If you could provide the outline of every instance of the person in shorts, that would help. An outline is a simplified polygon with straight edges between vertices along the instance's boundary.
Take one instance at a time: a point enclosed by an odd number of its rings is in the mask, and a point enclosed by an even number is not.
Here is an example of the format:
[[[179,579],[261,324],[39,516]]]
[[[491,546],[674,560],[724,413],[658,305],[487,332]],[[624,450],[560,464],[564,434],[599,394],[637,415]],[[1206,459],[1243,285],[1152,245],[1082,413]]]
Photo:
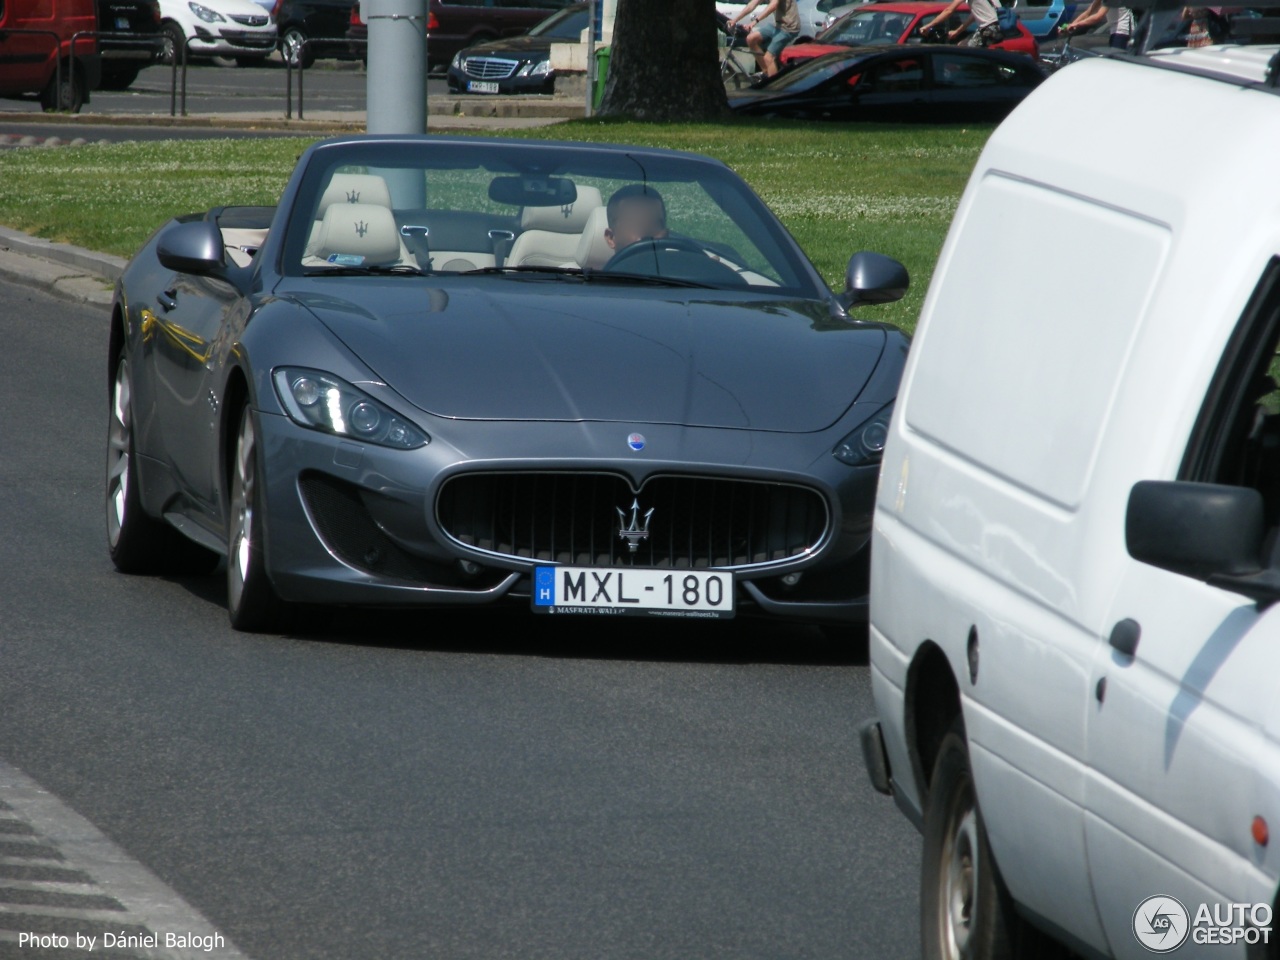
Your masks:
[[[1106,19],[1108,26],[1110,48],[1123,50],[1127,48],[1134,30],[1134,16],[1131,8],[1119,6],[1107,6],[1100,0],[1092,0],[1088,8],[1061,30],[1069,34],[1080,32]]]
[[[797,0],[768,0],[766,7],[753,19],[753,27],[747,38],[748,47],[756,58],[758,66],[766,76],[775,76],[778,71],[778,58],[782,49],[798,37],[800,29],[800,18]],[[730,29],[759,6],[761,0],[750,0],[736,17],[730,19],[727,24]],[[765,22],[771,15],[773,20]]]
[[[949,40],[955,41],[973,22],[975,28],[967,41],[967,45],[977,47],[988,47],[1000,43],[1004,36],[998,21],[1000,5],[999,0],[969,0],[969,18],[961,25],[947,34]],[[948,20],[965,0],[952,0],[922,31],[936,33],[945,29]]]

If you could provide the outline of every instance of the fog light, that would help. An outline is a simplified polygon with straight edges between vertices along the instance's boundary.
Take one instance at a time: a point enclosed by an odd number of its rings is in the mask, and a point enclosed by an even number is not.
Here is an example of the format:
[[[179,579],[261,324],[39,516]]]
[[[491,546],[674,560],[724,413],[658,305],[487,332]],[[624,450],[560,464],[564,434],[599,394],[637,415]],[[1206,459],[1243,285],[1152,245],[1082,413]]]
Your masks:
[[[459,567],[463,573],[470,576],[479,573],[482,569],[480,565],[470,560],[459,560]]]
[[[781,582],[788,587],[795,587],[800,581],[803,574],[799,572],[796,572],[785,575],[781,578]]]

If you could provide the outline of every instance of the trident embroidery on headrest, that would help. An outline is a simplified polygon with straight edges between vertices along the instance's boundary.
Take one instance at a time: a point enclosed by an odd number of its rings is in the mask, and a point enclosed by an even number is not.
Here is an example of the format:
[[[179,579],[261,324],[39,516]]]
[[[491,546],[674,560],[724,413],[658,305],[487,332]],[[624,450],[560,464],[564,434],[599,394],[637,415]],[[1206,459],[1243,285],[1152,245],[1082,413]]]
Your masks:
[[[368,231],[368,224],[362,220],[356,222],[355,229],[358,237],[364,238]]]
[[[573,202],[568,204],[562,204],[561,209],[562,217],[567,219],[571,216],[573,208]]]
[[[360,200],[360,195],[359,191],[353,189],[347,193],[346,198],[348,203],[358,203]]]

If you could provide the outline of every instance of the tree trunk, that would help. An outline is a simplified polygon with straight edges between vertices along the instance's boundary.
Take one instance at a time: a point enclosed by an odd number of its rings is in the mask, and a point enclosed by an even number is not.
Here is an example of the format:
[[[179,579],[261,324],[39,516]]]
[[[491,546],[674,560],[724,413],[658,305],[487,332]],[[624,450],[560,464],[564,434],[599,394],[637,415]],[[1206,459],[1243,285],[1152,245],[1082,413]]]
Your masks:
[[[618,0],[609,71],[598,115],[629,116],[645,121],[691,121],[723,118],[728,113],[725,88],[720,78],[715,10],[712,0]]]

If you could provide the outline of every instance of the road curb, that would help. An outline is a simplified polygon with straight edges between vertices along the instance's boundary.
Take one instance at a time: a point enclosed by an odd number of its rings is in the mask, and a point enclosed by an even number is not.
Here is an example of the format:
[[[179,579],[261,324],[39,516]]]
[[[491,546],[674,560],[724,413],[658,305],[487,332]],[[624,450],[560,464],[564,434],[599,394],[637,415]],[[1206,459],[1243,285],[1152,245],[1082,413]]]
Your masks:
[[[4,227],[0,227],[0,275],[9,280],[36,287],[70,300],[107,306],[112,301],[112,288],[127,263],[125,259],[66,244],[38,238]]]

